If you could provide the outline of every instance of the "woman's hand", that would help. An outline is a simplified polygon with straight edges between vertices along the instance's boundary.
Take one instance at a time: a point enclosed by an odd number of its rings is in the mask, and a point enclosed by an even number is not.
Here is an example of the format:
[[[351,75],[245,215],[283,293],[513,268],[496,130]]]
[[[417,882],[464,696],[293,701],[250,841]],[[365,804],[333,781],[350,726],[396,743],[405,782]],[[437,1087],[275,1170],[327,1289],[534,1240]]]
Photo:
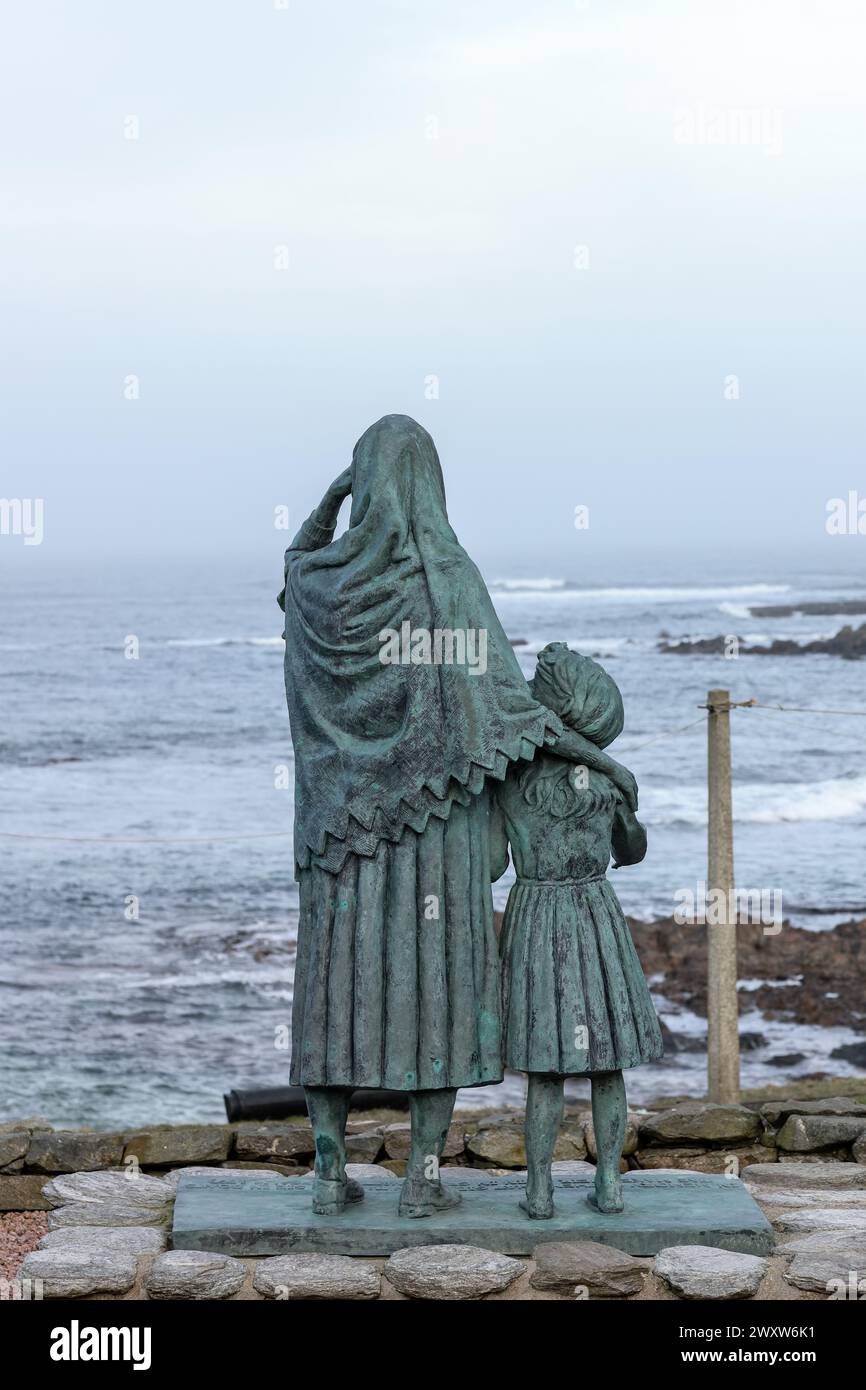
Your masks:
[[[621,792],[629,810],[636,814],[638,806],[638,785],[634,776],[626,767],[610,758],[610,770],[604,769],[606,773]]]
[[[327,490],[325,498],[341,503],[351,493],[352,483],[352,470],[349,466],[332,482]]]
[[[577,764],[586,766],[608,776],[621,793],[626,804],[632,812],[636,812],[638,804],[638,789],[636,780],[630,771],[580,734],[566,728],[558,737],[549,750],[558,756],[570,759]]]
[[[331,530],[335,529],[341,505],[345,499],[351,492],[352,479],[351,474],[351,468],[347,468],[330,484],[321,502],[314,513],[313,518],[319,526]]]

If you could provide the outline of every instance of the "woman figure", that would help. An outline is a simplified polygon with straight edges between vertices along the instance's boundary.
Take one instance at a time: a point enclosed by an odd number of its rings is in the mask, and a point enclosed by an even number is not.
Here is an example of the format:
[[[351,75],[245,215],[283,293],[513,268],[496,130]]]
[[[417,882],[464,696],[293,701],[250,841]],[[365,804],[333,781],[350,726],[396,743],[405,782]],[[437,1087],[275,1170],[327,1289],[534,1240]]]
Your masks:
[[[330,488],[285,555],[286,690],[295,756],[295,853],[300,905],[293,1011],[292,1083],[304,1085],[316,1143],[314,1211],[333,1215],[364,1192],[346,1177],[344,1131],[352,1089],[385,1087],[409,1091],[412,1141],[399,1210],[406,1216],[423,1217],[459,1200],[442,1190],[438,1168],[457,1089],[501,1080],[499,960],[493,922],[486,780],[503,778],[510,763],[530,758],[548,740],[608,771],[633,801],[636,793],[631,775],[578,735],[564,736],[558,716],[532,698],[480,575],[449,527],[440,463],[430,434],[407,416],[391,415],[371,427],[356,444],[351,466]],[[436,660],[436,633],[463,635],[455,650],[474,653],[476,660]],[[352,493],[349,528],[333,540],[341,502]]]
[[[621,1070],[662,1057],[663,1045],[657,1016],[624,916],[606,874],[612,851],[615,867],[641,862],[646,852],[646,832],[612,781],[597,770],[580,777],[560,758],[545,752],[530,765],[513,765],[496,791],[491,818],[491,854],[494,879],[506,871],[509,841],[518,880],[510,892],[502,930],[504,1065],[529,1073],[526,1122],[528,1172],[525,1211],[535,1220],[553,1217],[551,1162],[563,1112],[564,1076],[590,1075],[597,1162],[593,1203],[603,1212],[622,1211],[620,1165],[626,1122],[626,1094]],[[616,684],[600,665],[556,642],[541,651],[531,689],[538,700],[558,714],[569,728],[604,748],[623,730],[623,704]]]

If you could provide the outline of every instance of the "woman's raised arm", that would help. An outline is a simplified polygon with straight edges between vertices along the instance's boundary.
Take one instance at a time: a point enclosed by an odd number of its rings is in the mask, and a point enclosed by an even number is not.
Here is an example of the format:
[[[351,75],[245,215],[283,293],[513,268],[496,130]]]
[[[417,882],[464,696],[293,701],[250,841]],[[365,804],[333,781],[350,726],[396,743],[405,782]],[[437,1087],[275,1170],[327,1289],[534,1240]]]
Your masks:
[[[309,552],[323,548],[331,543],[342,503],[351,491],[351,468],[347,468],[331,483],[321,501],[302,525],[287,551],[285,558],[285,568],[286,574],[292,556],[299,552]],[[285,585],[277,599],[279,605],[283,610],[285,606]]]

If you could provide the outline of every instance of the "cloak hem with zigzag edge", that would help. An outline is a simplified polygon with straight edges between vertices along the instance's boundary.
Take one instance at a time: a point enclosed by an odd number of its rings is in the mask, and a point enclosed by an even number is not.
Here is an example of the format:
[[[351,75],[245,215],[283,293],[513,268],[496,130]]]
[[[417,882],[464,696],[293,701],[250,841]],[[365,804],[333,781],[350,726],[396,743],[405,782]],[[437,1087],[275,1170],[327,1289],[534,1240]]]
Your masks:
[[[443,773],[442,780],[454,784],[441,797],[426,783],[413,794],[419,805],[404,797],[399,801],[392,816],[388,817],[382,807],[377,806],[368,826],[349,808],[342,811],[343,826],[324,830],[318,846],[305,844],[301,855],[295,845],[296,874],[314,864],[330,873],[339,874],[350,854],[372,857],[383,840],[397,844],[407,827],[420,834],[425,830],[431,816],[446,820],[453,804],[467,805],[470,799],[482,791],[488,779],[503,781],[512,762],[533,760],[539,748],[554,743],[563,730],[561,719],[552,711],[546,709],[536,722],[543,720],[541,732],[534,729],[522,732],[508,748],[494,748],[490,767],[475,759],[467,759],[459,772]]]

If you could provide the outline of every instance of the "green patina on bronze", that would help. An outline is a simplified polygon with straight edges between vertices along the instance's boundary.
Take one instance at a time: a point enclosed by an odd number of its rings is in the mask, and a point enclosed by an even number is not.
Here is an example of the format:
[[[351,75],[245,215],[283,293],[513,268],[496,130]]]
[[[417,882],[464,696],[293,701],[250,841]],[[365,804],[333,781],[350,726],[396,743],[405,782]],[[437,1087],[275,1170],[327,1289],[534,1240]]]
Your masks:
[[[636,808],[636,787],[632,775],[528,687],[481,577],[449,526],[439,457],[429,433],[408,417],[394,414],[373,425],[356,444],[351,466],[332,484],[285,554],[286,691],[295,753],[295,851],[301,901],[293,1011],[292,1081],[305,1087],[317,1141],[315,1209],[328,1215],[356,1196],[345,1181],[344,1127],[351,1088],[384,1086],[412,1093],[413,1142],[401,1207],[405,1215],[427,1215],[454,1205],[435,1175],[457,1089],[502,1079],[501,981],[492,902],[492,789],[532,762],[540,749],[559,767],[576,761],[606,779],[625,807]],[[465,659],[430,659],[431,639],[439,633],[462,634]],[[349,529],[334,540],[339,507],[351,492]],[[406,634],[429,634],[417,649],[422,659],[406,659]]]

